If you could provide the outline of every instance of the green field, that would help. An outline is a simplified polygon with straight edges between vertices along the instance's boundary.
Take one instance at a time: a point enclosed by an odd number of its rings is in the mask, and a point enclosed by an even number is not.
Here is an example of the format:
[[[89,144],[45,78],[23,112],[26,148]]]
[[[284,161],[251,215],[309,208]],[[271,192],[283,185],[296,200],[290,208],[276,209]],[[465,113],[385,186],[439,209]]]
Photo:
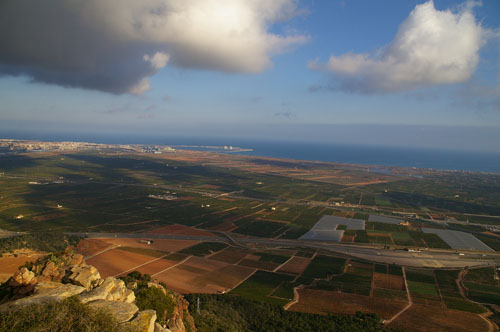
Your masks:
[[[266,302],[283,305],[288,302],[287,300],[277,299],[268,296],[283,282],[288,282],[292,280],[292,276],[269,272],[261,271],[257,271],[248,279],[246,281],[230,292],[230,294],[238,295],[248,299]]]
[[[180,251],[181,254],[200,256],[203,256],[214,253],[223,249],[227,248],[228,246],[227,244],[218,242],[204,242],[197,244],[188,248],[186,248]]]
[[[408,281],[408,286],[411,294],[414,295],[426,295],[434,297],[438,297],[439,295],[436,288],[435,284],[433,284],[422,282],[412,281]]]
[[[314,278],[321,278],[323,279],[330,275],[339,274],[343,272],[345,264],[345,259],[326,256],[322,256],[318,255],[311,262],[306,269],[302,274],[303,277]]]
[[[256,252],[252,254],[260,257],[259,261],[266,262],[271,262],[281,264],[287,261],[289,258],[288,256],[278,255],[269,253],[261,252]]]
[[[448,309],[451,309],[463,311],[474,313],[481,314],[486,312],[486,309],[482,306],[466,300],[462,299],[445,297],[444,300],[445,304]]]
[[[351,260],[347,267],[346,272],[339,275],[333,276],[327,280],[319,280],[316,282],[314,287],[318,289],[336,291],[341,291],[345,293],[351,293],[369,296],[371,291],[372,278],[373,274],[373,265]]]
[[[435,270],[435,274],[441,294],[446,297],[453,297],[460,298],[462,297],[459,290],[458,286],[456,282],[459,272],[458,270]]]

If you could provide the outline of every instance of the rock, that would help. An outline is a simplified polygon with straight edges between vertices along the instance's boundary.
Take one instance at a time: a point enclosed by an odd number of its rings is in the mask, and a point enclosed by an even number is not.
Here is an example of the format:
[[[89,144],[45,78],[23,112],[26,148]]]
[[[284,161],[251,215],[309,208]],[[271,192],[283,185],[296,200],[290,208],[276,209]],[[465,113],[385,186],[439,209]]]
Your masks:
[[[79,295],[79,298],[82,303],[86,303],[99,300],[106,300],[109,294],[109,293],[105,288],[101,287],[97,287],[88,292],[85,292]]]
[[[135,304],[131,303],[121,302],[117,302],[100,300],[88,303],[90,307],[97,308],[103,308],[109,310],[115,317],[118,321],[123,322],[128,322],[137,313],[139,309]]]
[[[167,328],[162,327],[159,323],[155,323],[154,332],[170,332],[172,331]]]
[[[37,281],[35,277],[35,273],[31,271],[24,267],[17,271],[16,271],[9,282],[9,286],[14,287],[19,287],[23,286],[32,285],[36,283]]]
[[[132,303],[135,302],[136,296],[135,298],[135,294],[132,290],[128,289],[125,292],[124,298],[123,301],[128,303]]]
[[[84,264],[84,257],[80,254],[72,254],[69,260],[69,265],[74,265],[78,266]]]
[[[162,291],[165,295],[167,294],[165,289],[162,285],[152,282],[148,282],[147,286],[149,287],[147,288],[158,288],[162,290]]]
[[[5,304],[0,307],[3,309],[8,309],[8,307],[26,306],[27,305],[52,301],[60,301],[66,298],[82,293],[85,289],[84,287],[68,284],[64,284],[53,282],[43,282],[37,284],[34,288],[34,294],[31,296],[22,298]]]
[[[100,279],[100,275],[98,271],[95,267],[88,265],[81,266],[74,266],[69,269],[71,274],[67,277],[68,281],[76,285],[83,286],[88,290],[92,289],[93,285]]]
[[[171,296],[176,304],[177,304],[172,315],[168,321],[168,329],[172,332],[185,332],[189,330],[192,331],[196,331],[193,317],[189,313],[189,309],[188,311],[189,304],[182,296],[178,294],[173,292],[169,292],[168,296]]]
[[[104,279],[101,279],[97,280],[97,281],[95,286],[98,287],[102,285],[104,281]]]
[[[21,286],[23,287],[17,287],[15,290],[15,295],[14,299],[21,298],[27,295],[33,291],[35,287],[35,284],[30,284],[32,285]]]
[[[111,290],[110,294],[112,298],[111,299],[111,300],[116,301],[123,301],[125,296],[125,292],[128,290],[125,286],[124,282],[120,280],[116,280],[114,289]]]
[[[55,282],[44,282],[36,285],[33,297],[40,296],[38,297],[45,296],[49,296],[54,298],[57,300],[61,300],[68,297],[80,294],[86,289],[82,287],[77,285],[63,284]]]
[[[108,277],[103,281],[101,285],[95,288],[88,292],[82,293],[79,297],[82,302],[86,303],[98,300],[102,300],[122,302],[133,303],[135,300],[135,295],[133,291],[126,288],[123,281],[112,277]]]
[[[49,261],[45,266],[41,272],[42,276],[47,277],[56,274],[58,274],[56,265],[51,261]]]
[[[134,290],[137,289],[138,285],[137,282],[129,282],[131,283],[127,284],[127,288]]]
[[[119,287],[118,283],[119,285],[120,281],[122,283],[124,282],[120,280],[112,277],[107,277],[103,282],[100,287],[101,287],[105,288],[108,292],[109,293],[113,291],[116,287]]]
[[[155,324],[157,316],[155,310],[145,310],[139,312],[135,318],[126,325],[129,325],[133,331],[142,332],[155,332]]]

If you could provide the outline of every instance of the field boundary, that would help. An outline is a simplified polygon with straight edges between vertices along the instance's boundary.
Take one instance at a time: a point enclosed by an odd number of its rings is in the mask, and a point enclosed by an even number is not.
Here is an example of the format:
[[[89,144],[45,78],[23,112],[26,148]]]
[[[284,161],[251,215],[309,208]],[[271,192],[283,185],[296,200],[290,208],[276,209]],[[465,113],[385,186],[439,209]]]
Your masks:
[[[405,267],[402,267],[402,271],[408,298],[408,305],[390,319],[388,320],[384,320],[383,323],[387,325],[388,325],[391,323],[407,310],[411,307],[413,303],[408,285],[406,275]]]
[[[141,267],[157,261],[164,258],[170,254],[171,253],[169,253],[157,258],[156,258],[152,260],[139,265],[121,272],[114,275],[113,277],[116,277],[123,274],[134,270]]]
[[[173,265],[165,269],[151,275],[151,277],[153,277],[167,271],[184,263],[192,257],[191,255],[181,261],[176,264]]]
[[[246,281],[258,271],[257,269],[253,269],[255,270],[249,275],[238,283],[232,288],[227,290],[226,293],[228,293],[235,289],[239,286]]]
[[[294,292],[294,296],[293,300],[284,305],[284,310],[288,310],[291,306],[299,302],[299,295],[298,290],[299,288],[303,288],[303,285],[301,285],[293,288]]]
[[[85,260],[93,258],[110,250],[116,249],[117,248],[121,246],[119,245],[111,245],[111,246],[101,251],[90,256],[84,257]]]

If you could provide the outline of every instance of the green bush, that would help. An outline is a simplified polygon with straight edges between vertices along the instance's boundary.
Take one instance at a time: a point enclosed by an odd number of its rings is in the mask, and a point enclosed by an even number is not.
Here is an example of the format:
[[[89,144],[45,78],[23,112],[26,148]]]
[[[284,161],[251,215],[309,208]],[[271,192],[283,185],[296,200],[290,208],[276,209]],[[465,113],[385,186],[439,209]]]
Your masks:
[[[175,304],[172,298],[164,293],[162,289],[154,287],[148,288],[142,288],[136,291],[136,304],[140,310],[144,310],[151,309],[156,311],[158,320],[161,324],[166,323],[166,320],[172,316],[175,306]]]
[[[151,276],[147,274],[142,274],[138,271],[134,271],[125,276],[120,278],[127,284],[134,282],[138,283],[135,291],[136,299],[136,304],[140,310],[144,310],[151,309],[156,311],[158,322],[162,324],[167,322],[167,321],[173,314],[175,307],[175,301],[160,288],[156,287],[148,287],[148,283],[152,280]],[[164,282],[162,286],[166,288]]]

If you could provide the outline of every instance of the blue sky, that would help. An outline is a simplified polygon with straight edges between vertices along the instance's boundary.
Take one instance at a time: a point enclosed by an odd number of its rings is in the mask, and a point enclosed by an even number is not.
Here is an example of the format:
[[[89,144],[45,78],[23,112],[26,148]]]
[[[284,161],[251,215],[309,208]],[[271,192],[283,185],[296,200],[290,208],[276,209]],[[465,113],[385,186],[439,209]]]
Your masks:
[[[0,21],[11,30],[0,35],[0,85],[0,137],[13,133],[65,132],[110,133],[117,135],[138,135],[230,136],[248,138],[311,140],[339,143],[398,145],[500,151],[500,92],[500,1],[488,0],[477,3],[458,1],[311,1],[278,0],[271,5],[265,1],[205,1],[202,10],[197,0],[187,1],[180,5],[173,0],[121,1],[87,1],[89,8],[69,10],[55,0],[46,13],[28,0],[8,0],[8,7]],[[128,33],[129,26],[122,23],[133,18],[143,30]],[[103,12],[103,16],[85,16],[85,22],[78,13],[86,10],[90,13]],[[112,20],[105,11],[120,6]],[[27,13],[18,8],[24,1],[32,8]],[[173,7],[184,16],[168,16]],[[212,21],[200,15],[208,12],[216,16]],[[426,129],[433,134],[426,138],[419,134]],[[225,28],[232,37],[237,30],[237,41],[225,34]],[[151,18],[152,9],[162,13]]]

